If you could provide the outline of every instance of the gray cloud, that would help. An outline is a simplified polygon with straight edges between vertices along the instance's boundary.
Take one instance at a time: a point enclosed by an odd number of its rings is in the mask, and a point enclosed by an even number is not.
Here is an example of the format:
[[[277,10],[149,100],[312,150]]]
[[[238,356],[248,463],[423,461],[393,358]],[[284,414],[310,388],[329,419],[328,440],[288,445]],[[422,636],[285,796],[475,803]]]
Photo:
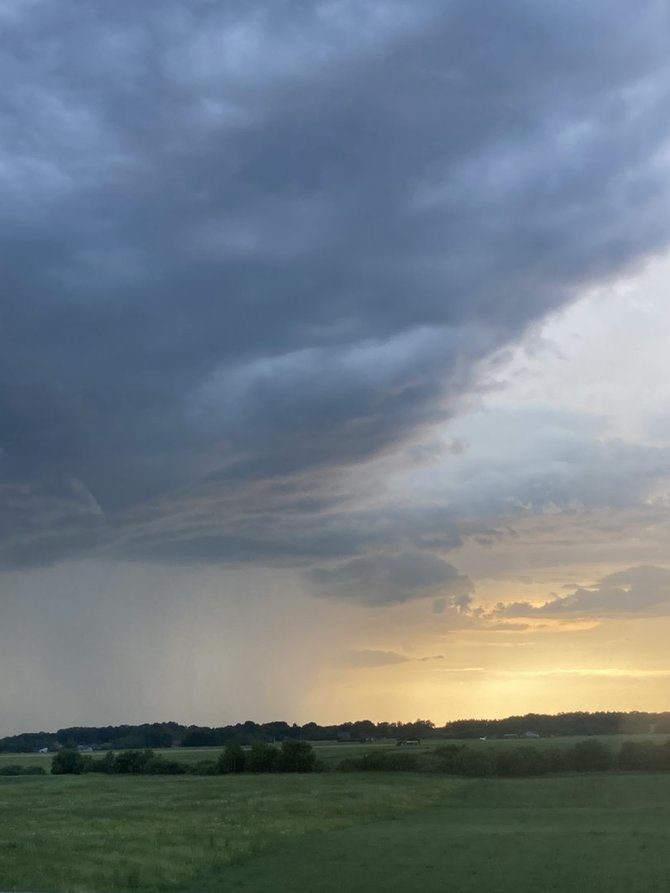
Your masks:
[[[663,160],[668,134],[668,12],[650,3],[644,16],[625,3],[596,0],[585,8],[557,2],[384,2],[365,8],[346,2],[230,4],[168,0],[155,9],[120,0],[83,6],[71,0],[4,4],[0,70],[7,95],[2,111],[0,250],[4,281],[0,310],[0,480],[7,495],[0,513],[5,567],[50,561],[92,548],[161,560],[284,560],[297,527],[259,481],[290,480],[297,493],[307,472],[332,480],[335,472],[407,443],[435,423],[452,416],[476,380],[478,363],[590,282],[617,274],[668,242],[668,179]],[[360,513],[326,513],[320,504],[302,509],[301,553],[323,558],[357,556]],[[432,547],[460,536],[431,518],[413,541]],[[354,584],[366,569],[351,563],[321,582]],[[528,491],[516,498],[532,504],[557,497]],[[388,521],[403,540],[408,519]]]
[[[661,567],[641,566],[614,573],[603,578],[595,585],[588,587],[577,587],[573,593],[563,596],[556,596],[537,607],[527,602],[517,602],[497,605],[493,613],[494,617],[512,618],[551,617],[586,617],[591,616],[608,617],[622,615],[670,614],[670,570]]]
[[[417,552],[406,552],[397,554],[371,554],[361,558],[356,558],[333,567],[315,567],[309,574],[310,581],[317,586],[316,593],[356,601],[373,606],[385,606],[402,603],[413,599],[434,597],[446,593],[451,606],[464,611],[469,607],[472,584],[450,564],[430,554]]]

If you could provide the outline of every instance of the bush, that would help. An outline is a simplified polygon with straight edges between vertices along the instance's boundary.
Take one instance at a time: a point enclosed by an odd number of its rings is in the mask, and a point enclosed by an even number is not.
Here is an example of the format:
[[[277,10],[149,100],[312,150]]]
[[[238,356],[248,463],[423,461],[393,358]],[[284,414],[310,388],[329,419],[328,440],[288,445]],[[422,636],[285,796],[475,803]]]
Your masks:
[[[496,770],[495,774],[501,776],[524,777],[544,775],[549,773],[562,771],[565,767],[565,755],[561,750],[554,748],[543,748],[539,749],[532,747],[518,747],[510,750],[499,751],[495,755]]]
[[[63,749],[54,755],[51,765],[51,774],[80,774],[85,771],[88,763],[93,762],[90,758],[87,758],[75,750]]]
[[[256,773],[265,773],[277,771],[280,752],[272,745],[261,743],[254,743],[246,754],[246,769],[251,772]]]
[[[168,760],[160,756],[154,755],[147,760],[139,771],[144,774],[155,774],[167,775],[186,774],[188,770],[186,766],[183,762],[172,760]]]
[[[100,759],[91,759],[87,761],[84,770],[87,773],[111,774],[114,770],[115,762],[115,754],[110,750]]]
[[[433,752],[435,757],[437,770],[449,774],[457,774],[458,759],[461,752],[465,747],[465,745],[460,745],[450,744],[437,747]]]
[[[242,747],[237,743],[230,742],[226,746],[219,758],[217,765],[218,772],[223,774],[238,773],[244,772],[246,767],[246,755]]]
[[[200,776],[220,774],[219,765],[217,761],[209,760],[205,760],[187,764],[183,764],[187,773]]]
[[[156,756],[151,749],[146,749],[142,751],[136,750],[130,750],[122,751],[115,756],[113,763],[113,772],[121,774],[140,774],[144,773],[149,762],[156,759]]]
[[[336,769],[337,771],[346,772],[358,771],[362,770],[361,759],[359,758],[349,757],[342,760],[337,764]]]
[[[316,756],[312,747],[308,742],[297,740],[284,740],[281,745],[281,749],[277,763],[277,770],[281,772],[288,772],[305,773],[315,771],[317,761]]]
[[[469,777],[485,777],[495,775],[495,758],[493,753],[488,750],[464,747],[458,755],[455,761],[455,772],[457,774]]]
[[[659,746],[649,742],[634,742],[630,741],[622,743],[617,759],[617,768],[627,771],[660,771],[670,769],[670,750],[664,745]]]
[[[609,748],[597,740],[584,740],[575,744],[572,753],[572,765],[568,767],[579,771],[605,771],[612,768],[613,762],[612,754]]]
[[[420,767],[418,755],[394,752],[374,752],[366,754],[358,758],[352,757],[341,760],[336,769],[343,772],[354,771],[381,771],[392,772],[396,771],[403,772],[418,771]]]

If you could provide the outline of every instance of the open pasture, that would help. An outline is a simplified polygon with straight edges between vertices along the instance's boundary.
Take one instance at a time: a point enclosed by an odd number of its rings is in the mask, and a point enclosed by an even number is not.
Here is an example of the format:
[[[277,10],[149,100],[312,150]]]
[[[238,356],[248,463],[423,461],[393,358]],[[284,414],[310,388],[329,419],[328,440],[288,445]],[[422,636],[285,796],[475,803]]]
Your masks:
[[[670,775],[587,775],[532,779],[456,779],[428,774],[326,774],[303,776],[265,776],[165,777],[95,776],[0,779],[0,889],[116,893],[170,891],[177,893],[252,893],[339,893],[343,890],[438,893],[554,891],[562,893],[610,893],[667,891],[670,865]]]

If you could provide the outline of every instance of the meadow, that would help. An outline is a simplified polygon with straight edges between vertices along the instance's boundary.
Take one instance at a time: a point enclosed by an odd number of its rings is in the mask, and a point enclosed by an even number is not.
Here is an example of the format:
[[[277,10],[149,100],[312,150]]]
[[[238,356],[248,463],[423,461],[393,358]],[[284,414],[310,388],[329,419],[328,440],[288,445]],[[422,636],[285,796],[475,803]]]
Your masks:
[[[0,889],[121,893],[136,891],[291,893],[437,891],[520,893],[542,891],[610,893],[667,891],[670,867],[670,774],[589,774],[528,779],[466,779],[420,774],[327,773],[312,775],[217,776],[205,777],[62,776],[0,778]]]

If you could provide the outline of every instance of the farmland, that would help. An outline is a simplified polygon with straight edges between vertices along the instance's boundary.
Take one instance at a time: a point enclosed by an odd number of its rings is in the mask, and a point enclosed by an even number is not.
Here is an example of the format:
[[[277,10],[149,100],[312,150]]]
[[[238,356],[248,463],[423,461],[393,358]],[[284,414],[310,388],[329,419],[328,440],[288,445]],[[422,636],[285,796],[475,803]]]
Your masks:
[[[462,779],[420,774],[324,774],[304,776],[123,777],[95,776],[0,779],[0,887],[4,890],[89,891],[174,891],[178,893],[228,891],[328,893],[341,890],[396,891],[532,891],[666,891],[670,867],[670,775],[601,774],[530,779]]]

